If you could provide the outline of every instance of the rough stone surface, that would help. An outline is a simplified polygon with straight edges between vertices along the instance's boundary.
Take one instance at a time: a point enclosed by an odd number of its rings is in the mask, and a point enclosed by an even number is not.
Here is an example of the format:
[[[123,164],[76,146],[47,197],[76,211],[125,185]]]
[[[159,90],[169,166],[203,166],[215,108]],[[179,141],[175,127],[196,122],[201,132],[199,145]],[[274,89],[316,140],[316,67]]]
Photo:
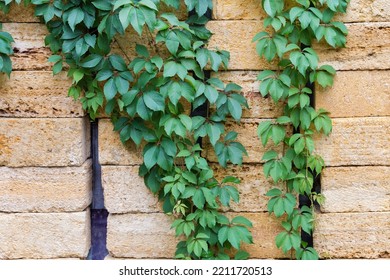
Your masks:
[[[117,258],[134,258],[138,259],[147,258],[173,258],[174,256],[178,239],[176,239],[174,230],[170,228],[173,220],[165,214],[158,213],[152,214],[124,214],[120,215],[110,214],[108,218],[107,235],[107,247],[111,256]]]
[[[316,152],[323,156],[327,166],[368,165],[390,165],[390,151],[389,147],[390,139],[390,117],[370,117],[368,118],[345,118],[333,120],[333,131],[329,137],[322,137],[316,141]]]
[[[88,161],[80,167],[72,167],[54,168],[36,167],[16,168],[0,167],[0,212],[71,212],[82,211],[87,208],[91,201],[91,162]]]
[[[314,234],[314,246],[319,253],[321,258],[346,258],[350,259],[357,258],[363,258],[367,259],[376,258],[390,258],[390,212],[378,212],[374,213],[344,213],[318,214],[317,225]]]
[[[34,10],[32,6],[25,7],[23,4],[19,5],[12,3],[10,9],[9,13],[6,14],[2,12],[0,12],[0,22],[23,22],[27,23],[34,22],[39,22],[39,18],[34,15]]]
[[[225,128],[225,132],[232,131],[236,131],[238,134],[237,141],[239,142],[246,148],[248,155],[243,157],[243,163],[262,163],[263,161],[261,160],[265,152],[271,149],[281,153],[283,150],[283,145],[281,144],[275,147],[272,141],[268,142],[265,148],[262,145],[261,141],[257,135],[257,129],[259,122],[264,120],[254,119],[243,119],[239,124],[232,122],[227,122]],[[218,162],[217,158],[215,154],[214,150],[208,141],[206,147],[207,155],[207,159],[213,162]]]
[[[347,24],[348,32],[346,48],[335,50],[331,47],[322,44],[313,46],[317,49],[320,58],[321,64],[330,64],[337,70],[373,70],[390,69],[390,62],[388,58],[390,54],[390,23],[358,23],[354,24]]]
[[[351,22],[390,21],[390,3],[386,0],[352,0],[349,4],[346,14],[335,17],[337,21]],[[261,2],[257,0],[243,0],[239,1],[235,0],[213,0],[214,7],[213,8],[213,18],[216,19],[234,20],[241,19],[262,19],[266,16],[261,6]]]
[[[52,63],[46,61],[51,54],[50,48],[45,47],[44,40],[45,36],[48,34],[46,26],[44,24],[36,23],[3,23],[3,30],[11,33],[15,41],[13,44],[14,49],[14,53],[11,58],[13,66],[13,70],[46,70],[51,71]]]
[[[323,89],[318,86],[316,89],[316,108],[324,108],[330,112],[332,117],[355,117],[378,116],[390,116],[390,79],[389,81],[390,71],[339,71],[336,75],[333,86]]]
[[[211,38],[209,44],[209,48],[219,48],[230,52],[229,70],[253,70],[274,69],[276,66],[269,63],[259,57],[255,49],[256,45],[252,40],[255,35],[264,29],[262,21],[246,20],[219,21],[215,20],[216,21],[211,21],[207,24],[207,28],[214,34]]]
[[[139,166],[102,166],[102,182],[104,190],[105,207],[106,207],[109,213],[114,214],[118,213],[151,212],[162,212],[162,208],[158,200],[149,189],[145,186],[143,178],[138,175]]]
[[[138,147],[134,144],[129,142],[128,144],[124,145],[120,140],[119,133],[113,130],[113,125],[109,119],[99,119],[99,158],[100,164],[105,165],[139,165],[143,163],[142,156],[142,147]]]
[[[89,142],[89,121],[85,118],[30,119],[4,118],[0,120],[0,166],[18,167],[35,166],[81,166],[90,155]]]
[[[275,118],[281,115],[283,108],[282,104],[277,105],[273,102],[271,98],[263,98],[259,92],[259,88],[260,82],[256,80],[259,72],[255,71],[221,71],[223,72],[218,72],[215,76],[219,77],[223,82],[228,83],[236,83],[242,87],[242,94],[247,100],[250,109],[243,110],[242,118]]]
[[[138,259],[147,258],[173,258],[174,256],[176,245],[179,239],[175,238],[174,230],[170,230],[172,219],[164,214],[156,213],[152,214],[135,214],[109,215],[108,226],[108,237],[107,246],[111,257],[116,258],[134,258]],[[278,222],[271,216],[266,213],[240,213],[244,216],[251,220],[253,224],[251,231],[253,235],[254,244],[242,246],[250,253],[250,258],[284,258],[283,253],[275,247],[274,240],[275,236],[281,229]],[[235,216],[238,214],[233,213],[229,216]]]
[[[236,176],[241,182],[236,185],[240,195],[239,203],[232,202],[229,209],[224,209],[226,210],[238,212],[267,212],[267,205],[269,198],[265,195],[271,188],[275,187],[273,181],[265,178],[262,165],[258,164],[253,165],[245,164],[241,166],[235,166],[231,165],[226,169],[214,163],[212,167],[215,173],[214,174],[218,180],[222,180],[226,176]]]
[[[388,57],[390,52],[390,23],[381,23],[366,23],[346,24],[349,31],[346,48],[335,50],[328,46],[322,44],[318,44],[313,47],[318,50],[320,58],[321,64],[330,64],[338,70],[356,70],[379,69],[390,69]],[[261,21],[247,20],[239,20],[223,21],[217,20],[208,22],[208,27],[214,34],[210,40],[209,47],[217,47],[229,51],[231,56],[231,60],[229,66],[229,70],[252,70],[273,69],[276,65],[271,65],[259,57],[255,49],[255,43],[252,42],[252,38],[259,32],[264,29]]]
[[[325,203],[321,208],[323,212],[369,212],[390,211],[390,166],[363,166],[359,167],[338,167],[325,169],[321,177],[321,191],[326,197]]]
[[[86,258],[90,245],[90,214],[88,210],[83,212],[65,213],[17,213],[10,214],[0,213],[0,247],[0,259],[41,259],[64,258]]]
[[[71,80],[67,78],[65,73],[53,76],[52,72],[46,71],[13,71],[9,80],[5,75],[0,76],[0,89],[1,93],[0,106],[0,116],[9,117],[76,117],[85,115],[82,108],[81,103],[68,96],[68,89],[71,84]]]

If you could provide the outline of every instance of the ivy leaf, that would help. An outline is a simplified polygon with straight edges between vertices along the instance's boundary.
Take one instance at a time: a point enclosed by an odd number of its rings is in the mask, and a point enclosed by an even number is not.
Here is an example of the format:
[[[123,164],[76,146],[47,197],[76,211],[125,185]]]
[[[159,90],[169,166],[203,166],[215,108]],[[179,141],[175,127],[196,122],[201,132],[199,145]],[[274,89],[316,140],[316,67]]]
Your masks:
[[[295,231],[289,231],[291,232],[283,231],[277,235],[276,239],[275,239],[277,247],[282,249],[284,253],[285,253],[292,249],[292,248],[297,249],[299,249],[301,244],[301,238],[299,233]]]
[[[147,169],[150,170],[153,166],[157,164],[158,157],[159,153],[159,147],[154,145],[147,148],[148,147],[145,147],[144,154],[143,159],[144,157],[144,163]]]
[[[143,94],[143,98],[146,106],[150,109],[154,111],[164,111],[165,107],[165,100],[163,96],[159,93],[155,91],[148,91],[150,92],[146,92]]]
[[[130,23],[136,32],[140,35],[142,35],[143,25],[144,27],[145,22],[145,18],[142,12],[138,9],[131,6],[131,8],[129,12],[128,17],[130,19]]]
[[[283,10],[284,5],[284,1],[282,0],[262,0],[262,5],[265,11],[270,17],[274,17]]]
[[[78,7],[79,8],[76,8],[72,9],[68,16],[68,17],[67,21],[69,25],[73,32],[74,30],[75,32],[75,26],[83,21],[84,17],[84,13],[82,9]]]

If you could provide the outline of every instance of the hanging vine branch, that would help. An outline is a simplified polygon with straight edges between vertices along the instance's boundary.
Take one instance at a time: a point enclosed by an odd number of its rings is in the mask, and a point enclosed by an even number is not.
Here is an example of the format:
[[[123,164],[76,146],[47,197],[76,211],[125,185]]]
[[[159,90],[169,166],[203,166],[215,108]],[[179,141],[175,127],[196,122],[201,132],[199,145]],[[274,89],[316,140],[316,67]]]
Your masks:
[[[319,66],[319,58],[312,46],[313,41],[323,42],[335,48],[344,47],[346,42],[347,28],[342,22],[331,21],[337,13],[345,13],[349,0],[297,0],[293,1],[275,0],[262,0],[262,7],[268,16],[264,22],[264,27],[271,31],[262,31],[254,37],[258,54],[269,62],[273,61],[277,66],[277,70],[266,70],[261,72],[258,77],[260,84],[260,92],[263,97],[271,97],[274,103],[284,103],[284,114],[274,121],[266,121],[261,123],[258,128],[258,135],[263,145],[267,144],[270,139],[276,144],[283,143],[286,147],[283,156],[272,150],[266,152],[263,157],[265,177],[271,177],[275,183],[283,182],[285,186],[283,190],[276,188],[270,190],[266,195],[270,197],[268,204],[268,211],[281,219],[284,230],[276,236],[276,245],[286,253],[294,249],[296,259],[318,259],[317,251],[301,239],[301,231],[311,234],[314,228],[315,215],[314,210],[314,202],[323,203],[324,197],[313,190],[314,178],[320,175],[324,167],[324,161],[320,155],[315,154],[315,146],[313,135],[318,134],[329,135],[332,129],[332,124],[327,111],[323,109],[316,110],[311,102],[311,97],[314,93],[309,85],[315,83],[325,88],[333,85],[333,78],[336,72],[332,66],[326,65]],[[311,200],[311,205],[297,208],[297,195],[307,196]],[[288,1],[289,8],[285,7]]]
[[[186,9],[193,15],[183,22],[174,13],[160,13],[163,6],[178,10],[181,0],[119,0],[115,1],[99,0],[92,1],[84,0],[32,0],[23,2],[34,4],[36,16],[42,19],[50,32],[44,40],[54,54],[48,60],[53,63],[53,73],[58,74],[66,64],[68,75],[73,81],[68,94],[78,101],[94,120],[102,110],[110,117],[123,143],[130,141],[143,148],[143,163],[138,173],[144,178],[146,186],[163,202],[163,210],[175,218],[172,227],[183,240],[177,246],[176,257],[186,259],[228,259],[233,256],[237,259],[247,258],[248,254],[241,250],[242,243],[253,243],[249,229],[253,224],[241,215],[230,219],[220,211],[221,206],[229,206],[231,201],[239,202],[239,195],[236,185],[240,182],[237,178],[229,176],[221,181],[217,181],[209,164],[202,156],[202,149],[197,142],[198,137],[207,137],[215,151],[219,161],[224,167],[228,163],[241,164],[246,151],[242,145],[236,141],[237,132],[225,130],[225,122],[228,117],[240,122],[243,107],[247,107],[247,102],[240,94],[241,88],[235,84],[225,84],[217,78],[206,78],[205,69],[216,72],[222,67],[227,67],[230,55],[225,51],[208,49],[207,44],[211,34],[206,28],[207,19],[204,15],[212,6],[212,0],[185,0]],[[137,41],[146,35],[151,37],[147,46],[139,43],[134,46],[135,57],[125,53],[113,54],[111,50],[117,35],[124,35],[129,28]],[[9,35],[0,33],[0,50],[3,63],[1,69],[8,74],[11,70],[7,58],[11,53],[9,46],[12,40]],[[187,115],[185,104],[190,103],[194,109],[207,102],[215,109],[212,114],[205,117]],[[7,10],[11,1],[1,1],[3,10]]]

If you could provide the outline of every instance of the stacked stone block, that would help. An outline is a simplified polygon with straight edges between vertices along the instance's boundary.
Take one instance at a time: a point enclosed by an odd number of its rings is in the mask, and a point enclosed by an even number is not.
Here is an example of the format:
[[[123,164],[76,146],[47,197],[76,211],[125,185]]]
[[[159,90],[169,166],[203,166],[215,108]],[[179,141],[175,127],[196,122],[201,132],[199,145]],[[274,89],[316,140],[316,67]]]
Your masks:
[[[91,200],[91,175],[89,122],[80,105],[66,95],[70,82],[65,73],[54,77],[51,72],[51,65],[46,61],[51,52],[44,45],[44,38],[47,32],[45,27],[34,18],[32,9],[14,7],[10,15],[1,15],[0,19],[3,23],[3,30],[12,34],[15,40],[13,47],[15,54],[12,58],[13,70],[10,80],[6,75],[0,75],[0,255],[0,259],[25,259],[86,258],[90,247],[90,216],[88,208]]]

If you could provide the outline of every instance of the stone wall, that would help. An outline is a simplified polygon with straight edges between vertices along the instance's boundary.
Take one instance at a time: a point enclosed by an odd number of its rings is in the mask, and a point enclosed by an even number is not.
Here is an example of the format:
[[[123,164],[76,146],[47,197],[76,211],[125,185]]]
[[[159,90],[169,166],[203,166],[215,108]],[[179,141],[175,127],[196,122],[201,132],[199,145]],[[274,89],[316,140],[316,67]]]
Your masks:
[[[54,77],[51,72],[50,65],[47,61],[49,50],[44,47],[45,26],[36,22],[32,10],[16,7],[10,15],[1,16],[4,30],[10,32],[15,40],[14,48],[15,54],[12,58],[14,71],[9,79],[4,75],[0,75],[0,259],[21,259],[86,258],[90,245],[90,216],[88,208],[91,200],[91,172],[89,122],[80,105],[67,97],[67,90],[70,83],[65,73]]]
[[[66,257],[85,258],[89,247],[89,234],[90,174],[88,121],[78,104],[67,97],[68,81],[65,74],[53,78],[46,60],[50,52],[43,46],[45,27],[37,22],[31,14],[18,7],[12,14],[1,17],[4,29],[11,32],[15,39],[14,71],[9,82],[6,77],[1,77],[0,90],[0,226],[0,258],[62,258]],[[347,48],[336,51],[320,45],[314,47],[319,50],[321,61],[334,66],[338,71],[334,87],[324,90],[316,89],[316,107],[330,110],[334,126],[331,137],[318,139],[316,149],[324,158],[327,166],[321,179],[322,191],[327,198],[325,204],[318,213],[314,244],[322,258],[390,258],[390,25],[390,2],[386,0],[352,0],[347,15],[338,18],[347,24],[349,31]],[[259,95],[256,78],[259,71],[273,66],[260,59],[251,40],[262,28],[263,14],[258,0],[214,0],[213,19],[207,26],[215,33],[209,45],[230,51],[231,59],[229,70],[218,74],[225,82],[238,82],[243,88],[243,94],[248,100],[251,109],[244,111],[242,124],[231,123],[240,134],[240,139],[250,153],[241,167],[229,167],[226,171],[214,164],[216,175],[234,174],[243,181],[239,186],[241,201],[225,211],[246,216],[253,222],[254,244],[246,247],[252,258],[281,258],[286,257],[275,246],[274,239],[280,228],[279,222],[266,212],[266,193],[273,185],[263,175],[261,158],[265,150],[256,136],[256,128],[260,121],[277,117],[282,109]],[[102,118],[99,122],[99,160],[101,165],[105,204],[108,211],[107,246],[111,258],[173,258],[177,241],[170,227],[171,219],[163,214],[158,200],[148,191],[138,173],[142,152],[132,145],[124,147],[108,119]],[[207,150],[207,158],[212,162],[216,162],[215,156]],[[119,38],[125,44],[127,38]],[[274,147],[282,151],[284,146]]]

